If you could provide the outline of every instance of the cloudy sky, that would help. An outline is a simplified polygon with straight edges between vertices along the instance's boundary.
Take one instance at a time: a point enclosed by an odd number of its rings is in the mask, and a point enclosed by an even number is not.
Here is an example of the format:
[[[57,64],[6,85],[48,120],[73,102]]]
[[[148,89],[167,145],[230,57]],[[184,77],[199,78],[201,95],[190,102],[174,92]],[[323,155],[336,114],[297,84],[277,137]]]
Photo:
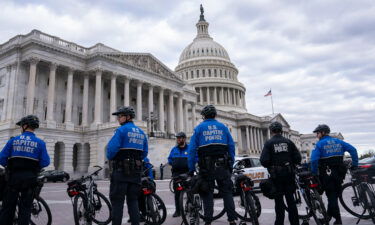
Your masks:
[[[88,47],[100,42],[123,51],[136,52],[150,52],[173,70],[177,65],[179,56],[183,49],[192,41],[196,34],[195,25],[199,18],[199,4],[203,3],[205,10],[205,18],[210,24],[209,31],[212,37],[226,48],[233,62],[239,70],[239,79],[247,88],[246,99],[249,112],[256,115],[271,114],[270,98],[263,96],[272,88],[275,112],[282,113],[294,130],[309,134],[319,123],[325,123],[331,126],[331,130],[342,132],[346,140],[362,151],[375,148],[375,0],[313,0],[309,1],[275,0],[177,0],[81,0],[77,1],[69,0],[20,0],[16,1],[0,0],[0,44],[19,34],[24,34],[36,29]]]

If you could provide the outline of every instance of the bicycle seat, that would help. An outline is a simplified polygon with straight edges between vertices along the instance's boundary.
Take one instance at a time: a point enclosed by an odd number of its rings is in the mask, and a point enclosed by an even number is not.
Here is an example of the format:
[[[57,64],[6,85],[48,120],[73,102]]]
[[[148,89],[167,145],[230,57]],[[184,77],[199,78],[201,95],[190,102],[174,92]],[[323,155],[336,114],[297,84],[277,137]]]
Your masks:
[[[301,172],[300,173],[299,171],[298,176],[302,177],[306,177],[314,175],[309,171],[303,171]]]

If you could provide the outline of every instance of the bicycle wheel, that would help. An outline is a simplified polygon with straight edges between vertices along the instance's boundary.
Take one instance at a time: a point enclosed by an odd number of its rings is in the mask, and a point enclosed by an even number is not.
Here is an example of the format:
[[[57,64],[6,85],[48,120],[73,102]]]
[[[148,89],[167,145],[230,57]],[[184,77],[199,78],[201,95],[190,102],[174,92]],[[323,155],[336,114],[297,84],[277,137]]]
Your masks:
[[[189,198],[188,193],[184,190],[180,192],[179,201],[180,210],[182,219],[183,220],[183,224],[188,225],[189,225],[188,215],[190,214],[191,200]]]
[[[365,219],[370,219],[370,215],[364,204],[365,203],[358,198],[360,198],[357,186],[353,186],[352,182],[348,182],[350,183],[346,183],[342,186],[342,190],[340,196],[339,194],[339,199],[341,204],[345,209],[348,212],[354,216],[358,218]]]
[[[104,225],[108,225],[111,221],[111,212],[112,210],[111,205],[108,199],[101,193],[97,191],[95,191],[93,195],[93,200],[92,204],[95,211],[91,216],[92,221],[97,224]]]
[[[172,193],[174,193],[173,183],[173,179],[171,179],[169,183],[169,188]]]
[[[33,201],[31,210],[31,214],[30,223],[33,225],[51,225],[52,223],[52,215],[49,207],[45,201],[45,200],[40,197],[36,197]]]
[[[327,212],[325,206],[319,193],[314,189],[310,189],[310,194],[311,212],[314,219],[317,224],[318,225],[329,225],[329,221]]]
[[[216,220],[223,216],[225,214],[224,203],[220,193],[217,187],[218,186],[215,186],[213,196],[214,196],[213,201],[214,210],[213,212],[212,221]],[[200,218],[204,220],[204,207],[203,207],[202,208],[199,212],[199,214]],[[201,205],[203,206],[203,200],[201,198]]]
[[[260,206],[259,198],[252,192],[245,192],[241,191],[240,198],[241,196],[241,205],[243,205],[244,210],[236,210],[236,213],[239,218],[247,222],[250,222],[254,225],[259,225],[258,218],[260,216],[261,210],[261,204]]]
[[[145,219],[147,224],[150,225],[158,225],[162,224],[165,220],[167,215],[167,211],[164,203],[160,197],[157,194],[153,193],[154,194],[147,195],[146,198],[146,212]]]
[[[365,193],[367,201],[367,208],[369,212],[369,214],[374,224],[375,224],[375,193],[370,190],[367,185],[369,184],[366,184]]]
[[[86,215],[87,201],[86,197],[82,194],[79,194],[74,197],[73,206],[73,213],[75,225],[86,225],[88,221],[87,220]]]
[[[296,189],[296,190],[293,196],[296,204],[299,219],[305,220],[311,217],[311,211],[307,203],[309,200],[309,198],[306,193],[302,193],[300,189]],[[283,203],[286,210],[287,212],[288,210],[288,209],[285,203],[286,202],[285,195]]]

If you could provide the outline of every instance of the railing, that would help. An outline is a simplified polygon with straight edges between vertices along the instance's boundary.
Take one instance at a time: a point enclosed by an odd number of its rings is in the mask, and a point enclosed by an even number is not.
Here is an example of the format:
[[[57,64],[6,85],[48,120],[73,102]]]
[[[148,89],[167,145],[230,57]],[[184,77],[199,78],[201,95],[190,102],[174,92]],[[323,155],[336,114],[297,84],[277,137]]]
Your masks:
[[[37,30],[34,30],[29,33],[25,35],[18,35],[11,39],[7,42],[2,45],[0,45],[0,52],[1,52],[17,44],[19,44],[29,40],[39,40],[45,43],[46,43],[62,48],[69,50],[82,55],[86,55],[91,54],[97,52],[120,52],[116,50],[102,44],[97,44],[94,46],[90,48],[86,48],[72,42],[69,42],[57,37],[49,35]]]

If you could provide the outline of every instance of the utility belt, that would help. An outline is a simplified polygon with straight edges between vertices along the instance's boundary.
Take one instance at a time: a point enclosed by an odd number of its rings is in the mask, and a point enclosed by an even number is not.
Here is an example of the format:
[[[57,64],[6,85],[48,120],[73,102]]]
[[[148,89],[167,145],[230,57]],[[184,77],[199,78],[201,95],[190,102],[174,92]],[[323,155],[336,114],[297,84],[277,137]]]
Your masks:
[[[201,170],[208,170],[210,171],[219,168],[229,169],[229,159],[228,155],[212,155],[208,156],[200,157],[198,163]]]
[[[113,171],[120,172],[128,176],[134,175],[135,176],[141,175],[141,174],[143,170],[143,165],[142,160],[138,159],[130,158],[125,158],[127,159],[120,160],[116,160],[112,161],[112,163]]]
[[[283,165],[274,165],[269,168],[269,172],[271,176],[271,178],[281,177],[285,177],[290,176],[294,173],[294,166],[290,163],[288,162]]]
[[[319,166],[319,174],[327,176],[339,176],[339,178],[344,179],[346,174],[347,170],[346,166],[344,164],[338,165],[340,164],[330,165],[324,164]]]

